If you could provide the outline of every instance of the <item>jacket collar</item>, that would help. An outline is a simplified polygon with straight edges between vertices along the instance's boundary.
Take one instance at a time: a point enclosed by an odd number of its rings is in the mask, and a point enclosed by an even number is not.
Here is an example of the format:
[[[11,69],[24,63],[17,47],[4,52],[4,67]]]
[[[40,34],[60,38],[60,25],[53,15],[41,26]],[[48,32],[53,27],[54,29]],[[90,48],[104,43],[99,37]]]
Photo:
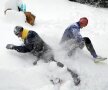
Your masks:
[[[81,28],[80,25],[80,23],[78,22],[76,22],[79,29]]]
[[[21,39],[22,37],[22,40],[26,39],[29,31],[28,29],[23,29],[22,35]]]

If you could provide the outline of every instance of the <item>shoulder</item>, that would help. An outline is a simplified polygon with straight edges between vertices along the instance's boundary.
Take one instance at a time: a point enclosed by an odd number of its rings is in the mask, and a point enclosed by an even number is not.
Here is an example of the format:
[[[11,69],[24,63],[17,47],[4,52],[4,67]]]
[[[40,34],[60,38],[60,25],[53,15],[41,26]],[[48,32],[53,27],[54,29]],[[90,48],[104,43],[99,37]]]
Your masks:
[[[70,25],[65,29],[69,30],[73,29],[77,29],[78,27],[77,23],[74,23]]]
[[[36,36],[38,36],[38,34],[34,31],[30,30],[28,33],[28,37],[32,38]]]
[[[75,28],[80,28],[79,22],[75,22],[77,23],[73,23],[71,26],[70,24],[70,27]]]

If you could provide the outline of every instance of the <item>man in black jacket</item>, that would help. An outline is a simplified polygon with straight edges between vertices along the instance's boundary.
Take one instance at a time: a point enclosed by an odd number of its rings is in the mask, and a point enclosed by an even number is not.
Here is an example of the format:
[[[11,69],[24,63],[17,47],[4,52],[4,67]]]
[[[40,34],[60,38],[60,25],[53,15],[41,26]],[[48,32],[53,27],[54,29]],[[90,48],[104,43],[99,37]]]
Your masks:
[[[25,45],[18,46],[11,44],[9,44],[5,47],[8,49],[15,50],[21,53],[25,53],[30,52],[34,55],[37,56],[38,60],[37,61],[40,59],[44,59],[46,63],[47,62],[51,60],[52,61],[53,60],[53,56],[52,51],[49,45],[46,44],[35,31],[25,29],[21,26],[16,26],[14,30],[15,35],[19,37],[23,40],[24,44]],[[33,63],[36,64],[36,62]]]
[[[57,66],[61,68],[65,67],[64,66],[63,64],[55,60],[54,57],[53,52],[49,45],[46,44],[37,33],[31,30],[24,29],[22,26],[16,26],[14,30],[15,35],[19,37],[24,41],[24,45],[18,46],[11,44],[7,44],[6,48],[8,49],[15,50],[21,53],[25,53],[30,52],[38,58],[33,64],[35,64],[33,65],[37,64],[37,61],[41,59],[42,59],[46,62],[48,62],[52,61],[56,62]],[[78,74],[77,74],[73,71],[68,68],[67,69],[67,70],[71,75],[74,81],[75,85],[79,85],[80,84],[80,80],[78,76]],[[51,81],[54,83],[52,80]]]

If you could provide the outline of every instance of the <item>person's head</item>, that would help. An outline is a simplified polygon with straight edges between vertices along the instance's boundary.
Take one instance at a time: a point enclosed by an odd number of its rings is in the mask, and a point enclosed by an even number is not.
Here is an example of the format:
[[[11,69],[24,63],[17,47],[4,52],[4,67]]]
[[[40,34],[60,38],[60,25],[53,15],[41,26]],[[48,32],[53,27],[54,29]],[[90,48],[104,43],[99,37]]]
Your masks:
[[[80,17],[79,23],[81,28],[85,27],[85,25],[86,27],[88,23],[88,19],[86,17],[82,17],[81,19]]]
[[[19,37],[23,37],[22,36],[23,27],[21,26],[15,26],[14,30],[14,34]]]

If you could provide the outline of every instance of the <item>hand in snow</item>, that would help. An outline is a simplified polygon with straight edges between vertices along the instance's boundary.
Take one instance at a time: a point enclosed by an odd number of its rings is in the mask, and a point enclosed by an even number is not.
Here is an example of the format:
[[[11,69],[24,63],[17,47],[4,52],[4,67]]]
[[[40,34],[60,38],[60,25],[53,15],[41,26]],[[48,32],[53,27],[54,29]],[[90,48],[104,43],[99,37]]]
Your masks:
[[[11,44],[7,44],[6,47],[8,49],[14,49],[14,46],[16,45]]]

